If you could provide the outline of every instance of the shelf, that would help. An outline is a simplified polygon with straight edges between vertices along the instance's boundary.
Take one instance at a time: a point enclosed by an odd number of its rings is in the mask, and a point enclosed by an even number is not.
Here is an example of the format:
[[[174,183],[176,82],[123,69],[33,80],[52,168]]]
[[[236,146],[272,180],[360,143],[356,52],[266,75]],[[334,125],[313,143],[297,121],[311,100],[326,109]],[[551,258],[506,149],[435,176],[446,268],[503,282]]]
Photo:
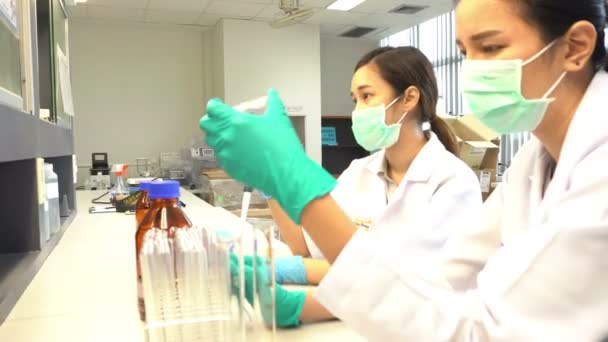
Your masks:
[[[63,236],[68,227],[76,216],[76,211],[73,211],[69,217],[61,219],[61,229],[42,247],[40,251],[26,253],[6,254],[0,254],[0,325],[5,321],[16,303],[52,251],[56,246]]]
[[[4,105],[0,103],[0,163],[10,161],[33,159],[39,157],[43,158],[72,155],[74,151],[73,135],[71,130],[40,120],[36,116],[25,113]]]

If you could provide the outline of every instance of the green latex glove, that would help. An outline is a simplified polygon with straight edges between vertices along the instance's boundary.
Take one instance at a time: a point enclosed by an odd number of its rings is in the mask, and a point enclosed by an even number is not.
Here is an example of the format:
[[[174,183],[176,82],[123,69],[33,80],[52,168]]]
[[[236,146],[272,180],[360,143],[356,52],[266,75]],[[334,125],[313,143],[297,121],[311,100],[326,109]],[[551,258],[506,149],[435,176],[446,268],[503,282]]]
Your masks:
[[[232,281],[231,282],[231,286],[232,294],[238,298],[239,298],[240,294],[240,282],[239,261],[237,255],[230,253],[230,268]],[[253,291],[252,280],[247,282],[248,278],[252,279],[252,273],[251,267],[246,266],[245,269],[245,297],[248,302],[253,305],[253,299],[254,295]],[[248,272],[251,273],[248,277]],[[250,258],[249,256],[245,258]]]
[[[218,99],[211,99],[207,106],[207,115],[201,119],[200,126],[206,133],[206,143],[215,150],[215,155],[222,168],[233,178],[261,191],[277,200],[292,220],[299,224],[302,210],[311,201],[327,194],[336,186],[336,180],[326,171],[307,156],[286,112],[283,104],[277,92],[272,89],[268,91],[267,109],[265,115],[257,115],[240,112],[226,105]]]
[[[245,277],[246,297],[249,303],[253,305],[253,272],[256,271],[256,283],[260,307],[265,324],[268,326],[272,326],[272,291],[270,286],[271,282],[270,273],[263,258],[257,257],[255,271],[252,265],[252,257],[245,257]],[[301,323],[299,318],[303,308],[306,296],[305,292],[301,291],[288,291],[278,284],[275,283],[276,297],[276,323],[278,328],[298,327]],[[239,294],[239,278],[238,257],[231,255],[232,288],[235,295]]]

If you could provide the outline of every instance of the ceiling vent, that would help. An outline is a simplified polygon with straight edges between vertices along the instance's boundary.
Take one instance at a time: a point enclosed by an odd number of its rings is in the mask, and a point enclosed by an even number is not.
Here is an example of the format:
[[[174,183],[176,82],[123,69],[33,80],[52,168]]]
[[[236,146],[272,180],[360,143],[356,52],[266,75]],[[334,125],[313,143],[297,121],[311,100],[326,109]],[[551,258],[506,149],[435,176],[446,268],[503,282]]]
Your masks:
[[[430,6],[425,6],[405,5],[401,5],[389,11],[389,13],[403,14],[410,15],[415,14],[429,7]]]
[[[355,27],[345,32],[340,35],[341,37],[358,38],[362,37],[371,32],[376,30],[376,28],[364,27]]]

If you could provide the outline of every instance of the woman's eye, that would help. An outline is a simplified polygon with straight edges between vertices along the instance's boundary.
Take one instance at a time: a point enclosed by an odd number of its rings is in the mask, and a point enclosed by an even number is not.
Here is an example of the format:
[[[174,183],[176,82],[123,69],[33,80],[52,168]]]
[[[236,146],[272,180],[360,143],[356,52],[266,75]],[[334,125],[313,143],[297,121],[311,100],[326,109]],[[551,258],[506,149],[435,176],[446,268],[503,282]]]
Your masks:
[[[503,49],[503,46],[495,45],[491,45],[487,46],[484,46],[482,49],[483,52],[487,54],[493,54],[498,52]]]
[[[466,50],[461,50],[459,51],[462,56],[465,57],[466,57],[467,53]]]

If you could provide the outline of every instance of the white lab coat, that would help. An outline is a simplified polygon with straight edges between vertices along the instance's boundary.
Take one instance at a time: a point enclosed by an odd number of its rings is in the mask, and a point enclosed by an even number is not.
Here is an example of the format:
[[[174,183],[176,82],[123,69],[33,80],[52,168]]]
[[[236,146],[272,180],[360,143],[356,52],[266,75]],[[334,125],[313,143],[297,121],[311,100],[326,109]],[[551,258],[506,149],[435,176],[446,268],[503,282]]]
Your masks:
[[[458,239],[450,240],[445,247],[445,262],[438,268],[433,258],[419,258],[425,253],[414,244],[393,243],[390,247],[381,235],[358,231],[347,245],[318,289],[318,299],[333,313],[370,340],[384,341],[597,341],[608,335],[608,121],[606,96],[608,92],[608,74],[601,72],[594,78],[571,123],[554,176],[543,195],[547,171],[550,159],[538,140],[532,139],[517,155],[506,178],[484,205],[481,222],[476,228],[463,231]]]
[[[340,177],[337,185],[331,195],[358,227],[364,229],[381,229],[389,236],[396,236],[395,231],[406,231],[408,236],[415,236],[424,240],[430,249],[438,250],[444,245],[453,228],[468,222],[468,217],[478,213],[482,204],[480,186],[476,176],[466,164],[446,150],[434,133],[420,151],[412,163],[403,179],[387,202],[386,178],[378,174],[383,170],[385,155],[384,151],[377,152],[368,157],[353,161]],[[303,232],[312,258],[322,259],[323,255],[308,234]],[[432,229],[422,230],[411,224],[421,219],[420,215],[425,215],[423,219],[433,221]]]

